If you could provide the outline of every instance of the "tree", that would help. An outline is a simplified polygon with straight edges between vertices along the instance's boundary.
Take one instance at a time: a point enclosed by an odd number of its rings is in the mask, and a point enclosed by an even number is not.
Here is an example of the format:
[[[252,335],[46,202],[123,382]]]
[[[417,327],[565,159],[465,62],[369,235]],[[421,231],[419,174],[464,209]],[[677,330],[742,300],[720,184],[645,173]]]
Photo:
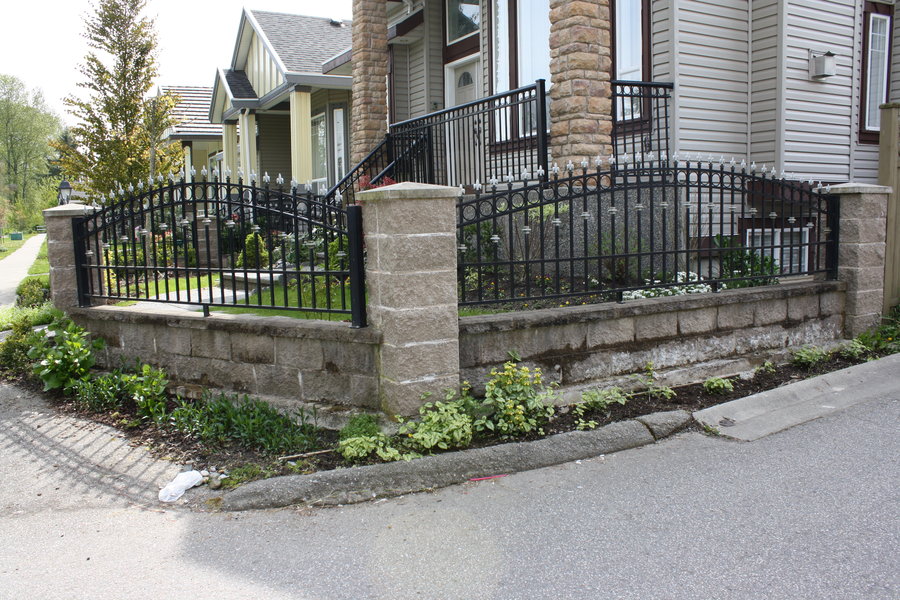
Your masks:
[[[141,15],[147,0],[99,0],[94,14],[85,20],[85,36],[91,49],[79,69],[85,80],[77,85],[88,91],[88,98],[82,99],[71,96],[64,100],[70,112],[80,122],[71,129],[72,147],[58,141],[54,146],[59,151],[62,170],[66,176],[79,182],[78,186],[96,196],[111,194],[122,187],[151,177],[151,157],[155,164],[155,173],[166,173],[179,169],[179,155],[162,140],[162,133],[170,122],[173,102],[170,98],[162,101],[146,97],[158,72],[155,51],[157,41],[153,21]]]
[[[49,175],[49,160],[53,157],[49,139],[59,131],[59,121],[46,106],[39,90],[29,91],[19,78],[0,74],[0,195],[5,196],[10,204],[32,200],[41,180]]]

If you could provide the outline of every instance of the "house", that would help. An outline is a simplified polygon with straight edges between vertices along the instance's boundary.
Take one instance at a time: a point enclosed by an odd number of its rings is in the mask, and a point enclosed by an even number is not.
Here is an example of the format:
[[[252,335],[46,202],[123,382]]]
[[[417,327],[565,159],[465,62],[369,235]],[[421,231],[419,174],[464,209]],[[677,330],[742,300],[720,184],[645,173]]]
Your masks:
[[[349,22],[304,16],[245,9],[241,16],[230,66],[217,72],[209,109],[209,120],[222,126],[223,171],[236,178],[261,180],[267,172],[273,182],[279,174],[287,181],[310,182],[319,188],[330,185],[348,170],[349,114],[351,77],[336,70],[340,65],[325,65],[351,43]]]
[[[408,0],[401,2],[370,1],[371,9],[353,18],[366,20],[353,44],[365,51],[378,34],[384,42],[380,69],[376,57],[364,54],[360,72],[354,72],[354,98],[360,105],[360,118],[371,119],[371,111],[387,105],[386,118],[393,124],[545,79],[551,100],[548,123],[550,154],[560,164],[611,152],[609,136],[639,115],[646,130],[648,117],[632,111],[647,99],[615,101],[617,90],[608,80],[673,84],[663,126],[670,142],[667,154],[737,157],[776,167],[803,180],[877,182],[879,103],[900,98],[900,44],[896,44],[892,0],[577,0]],[[385,99],[372,98],[372,84],[386,74],[389,81]],[[380,138],[376,130],[364,145],[372,149]],[[644,139],[643,152],[656,146]]]
[[[213,89],[209,87],[193,86],[162,86],[159,91],[159,95],[169,95],[178,99],[172,113],[173,125],[164,134],[166,139],[180,143],[184,154],[184,163],[188,172],[192,167],[198,174],[205,168],[210,172],[219,165],[222,158],[222,126],[209,121],[209,110]]]

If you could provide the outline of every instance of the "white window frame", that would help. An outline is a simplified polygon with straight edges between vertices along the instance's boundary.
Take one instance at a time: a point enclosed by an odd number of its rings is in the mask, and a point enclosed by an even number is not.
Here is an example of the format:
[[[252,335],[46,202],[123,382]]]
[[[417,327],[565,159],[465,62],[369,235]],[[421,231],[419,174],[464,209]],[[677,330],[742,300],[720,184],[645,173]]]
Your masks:
[[[327,187],[328,173],[328,125],[325,112],[324,111],[312,116],[310,122],[310,127],[311,137],[310,141],[311,155],[311,170],[314,174],[316,170],[316,154],[314,141],[316,140],[317,122],[321,122],[321,126],[325,128],[325,137],[323,150],[325,159],[324,166],[324,176],[312,179],[311,182],[313,191],[317,193],[323,186]]]
[[[890,40],[892,28],[892,17],[888,15],[869,12],[868,35],[866,42],[867,58],[866,99],[864,129],[868,131],[876,132],[880,131],[880,113],[879,106],[887,101],[889,85]],[[873,30],[877,21],[885,24],[885,32],[883,36],[883,48],[875,48],[875,43],[881,36],[876,37]],[[877,73],[878,77],[872,77]],[[880,62],[875,61],[880,58]]]
[[[745,230],[745,247],[764,257],[771,257],[784,275],[807,273],[809,264],[809,243],[810,229],[805,227],[796,227],[794,228],[754,228]],[[795,265],[787,264],[787,270],[781,265],[781,257],[787,252],[789,258],[790,250],[800,248],[800,269],[795,269]],[[801,233],[802,237],[799,246],[790,246],[786,248],[782,246],[782,232],[795,233]],[[773,235],[772,243],[757,243],[753,237],[757,236],[760,242],[767,235]]]

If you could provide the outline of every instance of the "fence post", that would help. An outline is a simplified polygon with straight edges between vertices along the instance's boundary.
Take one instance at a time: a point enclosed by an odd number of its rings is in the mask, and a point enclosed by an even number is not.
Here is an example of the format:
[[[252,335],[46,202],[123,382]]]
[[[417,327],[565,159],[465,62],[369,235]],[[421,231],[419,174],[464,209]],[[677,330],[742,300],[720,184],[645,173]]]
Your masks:
[[[367,252],[366,278],[368,293],[368,314],[370,325],[381,331],[382,338],[376,363],[380,408],[389,415],[413,415],[425,401],[423,394],[440,395],[446,389],[457,389],[459,385],[459,343],[456,256],[456,204],[460,189],[416,183],[402,183],[363,192],[359,196],[363,213],[363,223]]]
[[[846,337],[854,337],[865,330],[879,323],[882,314],[884,293],[885,244],[887,204],[890,188],[882,186],[848,183],[831,187],[831,192],[840,196],[838,268],[838,279],[847,283],[847,288],[844,333]]]
[[[879,184],[894,189],[888,198],[885,267],[885,289],[883,309],[885,313],[900,302],[900,103],[881,105],[881,121],[879,159]]]
[[[55,307],[65,310],[82,305],[79,291],[74,234],[75,222],[80,221],[87,215],[93,214],[93,208],[78,204],[68,204],[55,207],[42,211],[47,232],[48,258],[50,270],[51,299]]]

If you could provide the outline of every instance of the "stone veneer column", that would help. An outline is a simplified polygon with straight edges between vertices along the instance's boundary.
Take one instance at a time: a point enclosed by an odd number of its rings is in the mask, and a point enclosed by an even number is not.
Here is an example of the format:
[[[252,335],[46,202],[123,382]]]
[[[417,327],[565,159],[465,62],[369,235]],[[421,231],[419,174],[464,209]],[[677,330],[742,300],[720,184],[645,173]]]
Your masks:
[[[550,90],[550,148],[552,160],[562,167],[570,160],[577,166],[583,159],[611,153],[612,112],[611,93],[611,37],[609,0],[550,0],[550,69],[553,86]]]
[[[44,210],[43,215],[47,233],[48,259],[50,270],[51,299],[55,307],[61,310],[66,310],[79,306],[78,297],[72,224],[73,218],[82,217],[93,212],[93,208],[78,204],[67,204]]]
[[[890,188],[882,186],[849,183],[831,187],[831,193],[840,195],[839,245],[838,260],[838,279],[847,284],[846,307],[844,325],[845,337],[854,337],[863,331],[879,323],[883,306],[886,224],[887,205]]]
[[[351,134],[351,168],[359,163],[385,136],[387,129],[387,78],[388,70],[387,3],[382,0],[353,0],[352,41],[352,75]]]
[[[411,183],[402,183],[365,192],[357,196],[363,207],[363,226],[367,251],[366,279],[368,294],[368,316],[370,325],[383,333],[377,364],[380,408],[389,415],[414,415],[425,400],[423,394],[432,394],[431,400],[438,399],[447,388],[459,389],[459,340],[456,259],[456,203],[459,192],[457,188]]]

